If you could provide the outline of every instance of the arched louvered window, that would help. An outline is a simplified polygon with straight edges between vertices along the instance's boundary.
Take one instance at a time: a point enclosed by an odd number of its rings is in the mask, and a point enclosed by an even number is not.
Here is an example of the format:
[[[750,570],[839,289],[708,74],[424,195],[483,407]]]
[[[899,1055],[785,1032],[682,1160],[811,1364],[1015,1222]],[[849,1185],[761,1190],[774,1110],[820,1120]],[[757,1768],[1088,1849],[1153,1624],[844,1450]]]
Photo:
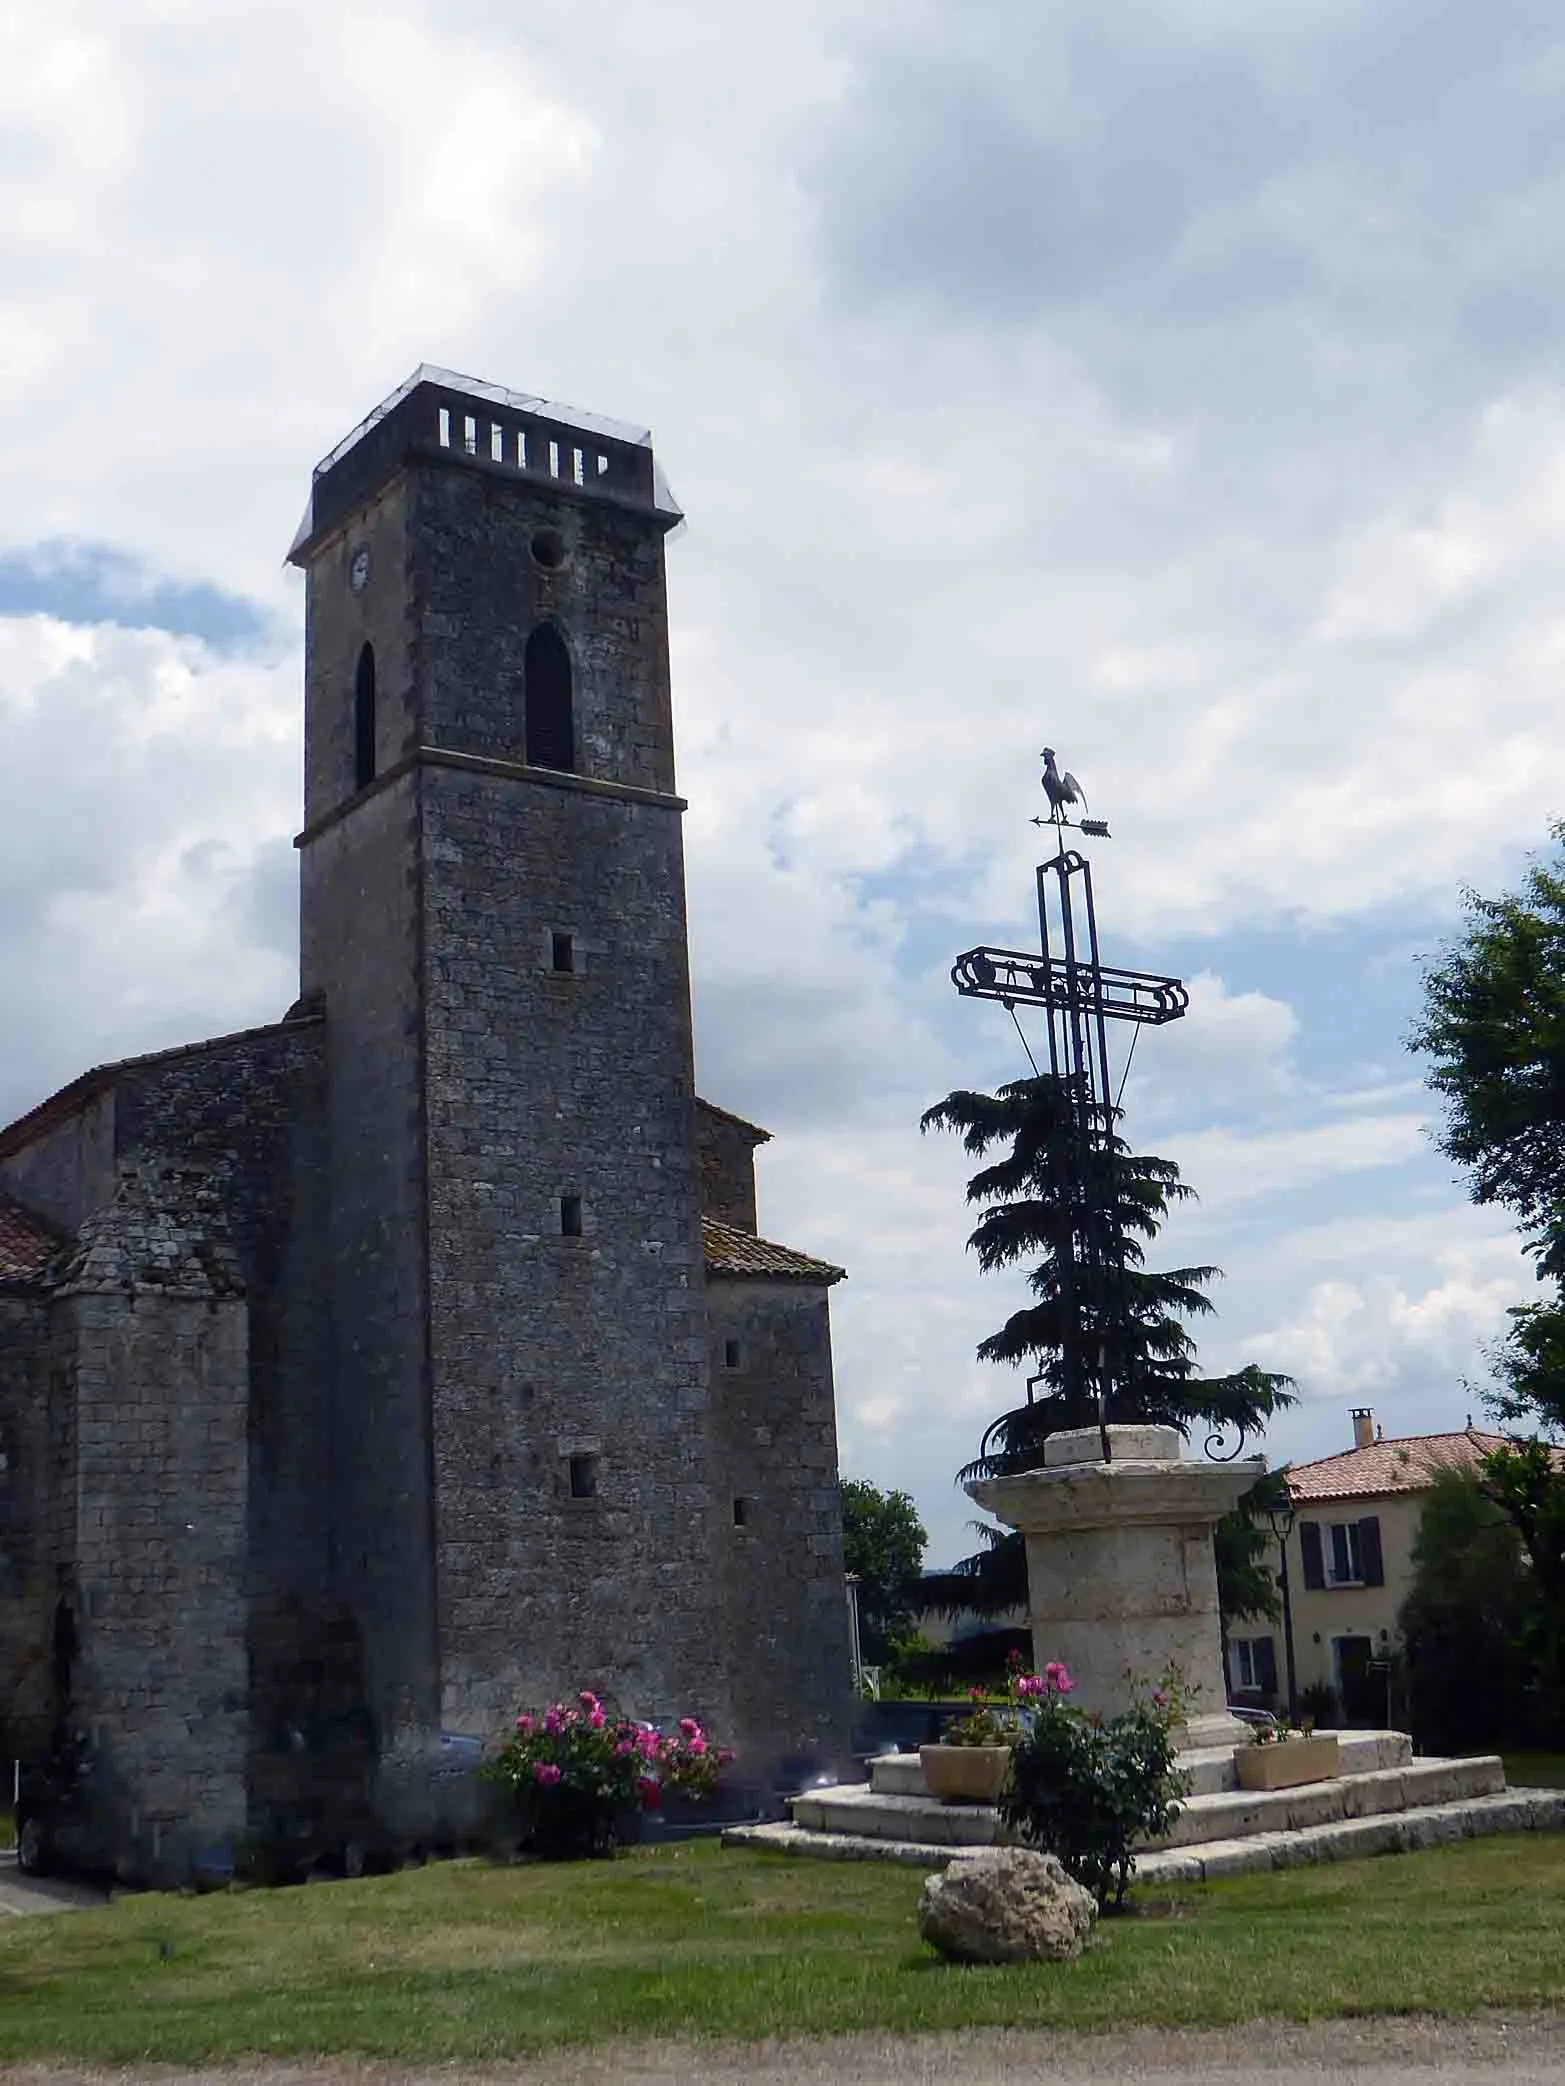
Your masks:
[[[528,764],[571,773],[576,767],[570,658],[561,635],[553,623],[539,623],[528,639],[524,659],[525,757]]]
[[[375,778],[377,763],[376,672],[372,647],[367,641],[361,648],[356,671],[354,694],[354,789],[363,789]]]

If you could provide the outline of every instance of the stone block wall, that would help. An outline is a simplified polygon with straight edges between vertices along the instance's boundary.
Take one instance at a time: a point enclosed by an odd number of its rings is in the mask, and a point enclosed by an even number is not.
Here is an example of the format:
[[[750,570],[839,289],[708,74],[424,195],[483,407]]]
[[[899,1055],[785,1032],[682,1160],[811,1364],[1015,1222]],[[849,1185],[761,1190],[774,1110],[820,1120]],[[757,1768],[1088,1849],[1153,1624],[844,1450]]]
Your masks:
[[[112,1083],[83,1095],[79,1105],[56,1121],[41,1126],[30,1136],[21,1124],[0,1153],[0,1185],[9,1188],[20,1201],[65,1232],[74,1234],[92,1212],[102,1207],[114,1193],[116,1144],[115,1097]]]
[[[51,1621],[55,1597],[58,1476],[52,1455],[50,1335],[45,1293],[0,1287],[0,1769],[14,1757],[33,1759],[46,1750],[55,1712],[51,1673]]]
[[[419,471],[410,492],[409,584],[419,607],[417,710],[422,743],[466,755],[519,763],[525,759],[524,659],[528,637],[539,621],[553,621],[571,657],[578,773],[590,778],[666,794],[675,787],[662,528],[604,503],[569,496],[534,483],[498,481],[456,467]],[[559,538],[558,563],[545,567],[532,551],[541,530]]]
[[[805,1283],[713,1277],[707,1288],[708,1321],[713,1363],[716,1465],[725,1494],[718,1503],[725,1654],[733,1676],[735,1736],[746,1766],[755,1772],[790,1754],[817,1753],[830,1761],[844,1760],[849,1742],[851,1683],[827,1290]]]
[[[754,1153],[759,1144],[768,1140],[768,1134],[697,1098],[696,1111],[697,1150],[702,1214],[753,1233],[758,1229]]]
[[[76,1387],[73,1606],[75,1647],[70,1683],[71,1724],[89,1734],[99,1781],[133,1866],[164,1880],[179,1878],[200,1849],[237,1844],[245,1829],[248,1718],[244,1583],[246,1538],[248,1367],[245,1303],[236,1297],[80,1289],[63,1291],[57,1303],[63,1354]]]
[[[329,1174],[326,1262],[330,1286],[330,1337],[326,1371],[331,1407],[326,1465],[331,1473],[329,1584],[361,1626],[371,1710],[384,1741],[433,1727],[439,1717],[434,1626],[429,1396],[420,872],[424,846],[420,774],[407,771],[306,841],[302,850],[304,990],[321,995],[326,1011],[326,1162]]]
[[[425,932],[430,1285],[442,1676],[446,1723],[482,1733],[501,1728],[519,1705],[595,1685],[643,1716],[727,1713],[714,1612],[709,1424],[680,843],[676,810],[446,769],[427,777]],[[583,968],[563,975],[550,966],[550,928],[568,923],[587,952]]]

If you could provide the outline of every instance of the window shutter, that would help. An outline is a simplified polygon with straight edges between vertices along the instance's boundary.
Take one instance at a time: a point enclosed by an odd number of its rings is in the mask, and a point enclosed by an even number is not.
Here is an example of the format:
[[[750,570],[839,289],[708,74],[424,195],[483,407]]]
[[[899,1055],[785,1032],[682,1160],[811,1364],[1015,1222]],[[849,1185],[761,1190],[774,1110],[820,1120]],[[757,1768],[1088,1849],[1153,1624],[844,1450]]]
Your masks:
[[[1364,1585],[1371,1587],[1381,1586],[1385,1584],[1381,1537],[1378,1517],[1366,1517],[1358,1523],[1360,1554]]]
[[[1263,1694],[1274,1697],[1277,1692],[1277,1667],[1274,1640],[1269,1636],[1255,1640],[1256,1678],[1257,1689]]]
[[[1306,1521],[1299,1524],[1299,1535],[1305,1587],[1310,1590],[1322,1590],[1325,1582],[1320,1524]]]

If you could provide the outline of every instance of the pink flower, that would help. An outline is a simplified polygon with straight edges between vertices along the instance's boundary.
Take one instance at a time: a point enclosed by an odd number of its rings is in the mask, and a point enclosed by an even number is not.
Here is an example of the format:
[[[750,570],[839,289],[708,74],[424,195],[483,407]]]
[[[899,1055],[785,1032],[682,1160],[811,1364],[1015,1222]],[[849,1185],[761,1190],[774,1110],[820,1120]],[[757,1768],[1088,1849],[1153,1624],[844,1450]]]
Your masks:
[[[595,1730],[602,1730],[606,1723],[606,1716],[602,1708],[595,1706],[589,1713],[588,1720],[589,1726]]]
[[[524,1735],[530,1735],[534,1727],[533,1720],[530,1714],[524,1713],[516,1717],[516,1730]]]
[[[680,1732],[688,1738],[700,1735],[700,1726],[696,1720],[690,1717],[680,1718],[678,1726]]]
[[[689,1740],[687,1749],[690,1754],[698,1757],[704,1755],[707,1751],[707,1743],[704,1736],[698,1734]]]
[[[655,1808],[660,1796],[659,1783],[654,1779],[645,1777],[640,1779],[637,1786],[639,1798],[643,1808],[649,1810]]]
[[[601,1706],[599,1700],[594,1693],[589,1690],[582,1690],[578,1698],[582,1708],[590,1714],[599,1710]]]
[[[1049,1690],[1062,1695],[1074,1691],[1075,1683],[1062,1662],[1050,1662],[1045,1666],[1043,1678]]]
[[[565,1715],[561,1705],[551,1705],[543,1717],[543,1730],[550,1735],[559,1735],[565,1728]]]
[[[534,1778],[540,1785],[549,1786],[559,1783],[562,1778],[562,1771],[557,1764],[541,1761],[534,1764]]]
[[[630,1758],[636,1756],[639,1750],[634,1737],[624,1737],[615,1742],[613,1749],[613,1757],[620,1759]]]
[[[1153,1690],[1151,1699],[1155,1707],[1161,1710],[1169,1708],[1170,1698],[1166,1690],[1160,1688]]]

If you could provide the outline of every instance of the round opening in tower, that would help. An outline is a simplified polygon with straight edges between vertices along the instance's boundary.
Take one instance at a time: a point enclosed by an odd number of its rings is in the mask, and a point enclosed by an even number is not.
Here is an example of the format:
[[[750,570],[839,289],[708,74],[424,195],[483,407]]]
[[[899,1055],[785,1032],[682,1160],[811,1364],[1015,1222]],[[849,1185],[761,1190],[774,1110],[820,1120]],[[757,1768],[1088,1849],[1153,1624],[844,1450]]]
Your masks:
[[[566,552],[563,536],[556,530],[548,526],[534,530],[530,543],[531,556],[536,564],[547,571],[557,570],[565,564]]]

